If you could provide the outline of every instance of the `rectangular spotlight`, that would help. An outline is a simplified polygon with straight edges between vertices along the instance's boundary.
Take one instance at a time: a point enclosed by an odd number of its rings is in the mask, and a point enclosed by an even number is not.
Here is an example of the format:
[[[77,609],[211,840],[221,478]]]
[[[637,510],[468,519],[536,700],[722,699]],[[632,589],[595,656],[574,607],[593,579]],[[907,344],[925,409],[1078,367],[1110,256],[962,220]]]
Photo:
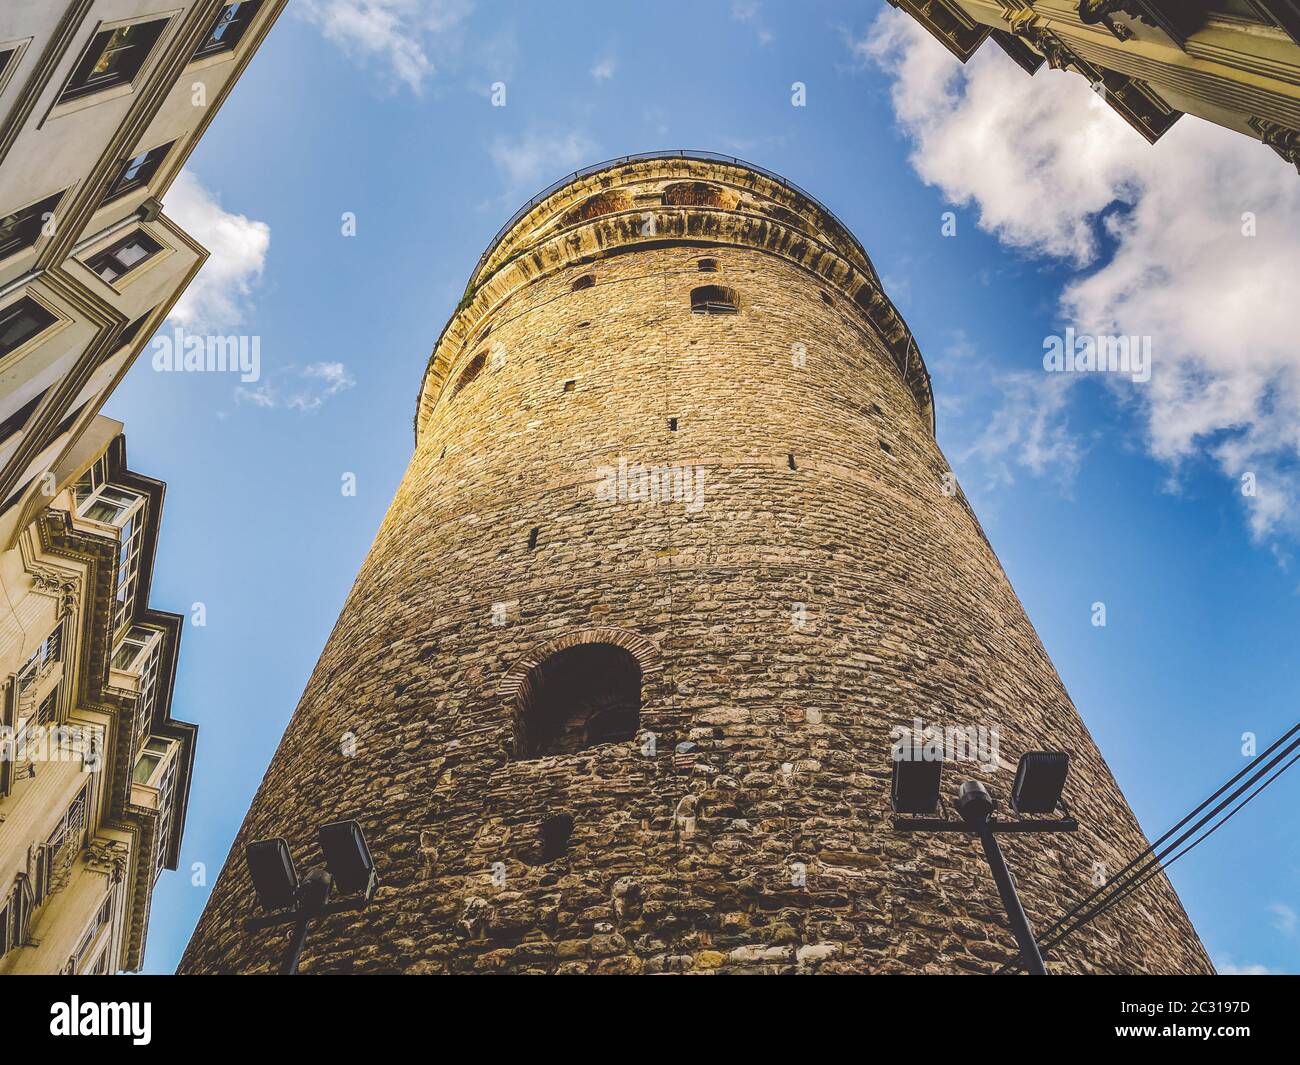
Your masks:
[[[356,820],[344,820],[324,825],[319,828],[318,836],[328,870],[333,878],[338,894],[345,896],[358,894],[369,891],[374,873],[374,864],[361,828]]]
[[[934,814],[938,809],[943,759],[923,760],[912,760],[896,759],[894,763],[891,797],[894,812],[901,814]]]
[[[259,840],[249,844],[246,849],[246,863],[260,904],[266,911],[273,911],[289,907],[294,904],[299,883],[299,879],[287,842],[281,837]]]
[[[1011,795],[1011,805],[1017,814],[1041,815],[1053,812],[1059,803],[1068,772],[1070,757],[1067,752],[1054,752],[1039,751],[1025,753],[1019,761]]]

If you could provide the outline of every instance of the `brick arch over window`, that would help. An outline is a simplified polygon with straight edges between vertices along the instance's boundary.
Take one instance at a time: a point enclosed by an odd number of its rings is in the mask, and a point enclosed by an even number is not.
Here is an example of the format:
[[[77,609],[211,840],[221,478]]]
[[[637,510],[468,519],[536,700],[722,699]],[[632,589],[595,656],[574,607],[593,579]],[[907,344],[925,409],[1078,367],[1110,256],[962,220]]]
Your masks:
[[[593,627],[568,633],[535,647],[509,670],[497,690],[513,719],[515,756],[523,759],[570,753],[599,744],[630,740],[639,728],[641,709],[663,666],[659,650],[649,639],[627,630],[608,627]]]

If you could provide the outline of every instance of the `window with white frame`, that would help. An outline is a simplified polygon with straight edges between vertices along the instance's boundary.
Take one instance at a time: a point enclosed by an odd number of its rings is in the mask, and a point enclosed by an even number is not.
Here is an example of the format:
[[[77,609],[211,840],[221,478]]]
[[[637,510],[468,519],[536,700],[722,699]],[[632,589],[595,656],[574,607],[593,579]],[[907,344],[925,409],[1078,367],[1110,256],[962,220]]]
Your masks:
[[[75,483],[73,492],[79,517],[118,529],[119,555],[115,578],[115,605],[113,631],[117,632],[134,614],[143,534],[146,500],[143,495],[106,482],[107,468],[105,457],[101,456]]]
[[[115,581],[115,600],[113,631],[117,631],[134,616],[143,532],[143,508],[134,511],[122,528],[119,539],[119,560]]]
[[[160,872],[166,855],[174,813],[174,799],[177,759],[171,756],[175,744],[171,741],[151,736],[147,741],[136,762],[133,774],[133,783],[157,789],[159,820],[155,839],[154,862],[154,877]]]
[[[137,758],[133,773],[133,783],[156,787],[160,779],[160,768],[170,750],[171,745],[169,741],[151,736]]]
[[[157,705],[162,642],[162,633],[140,626],[132,626],[127,632],[114,655],[113,667],[137,673],[138,677],[138,700],[136,724],[132,744],[132,750],[139,749],[152,724]]]
[[[160,635],[157,631],[134,624],[123,636],[113,654],[112,668],[130,672],[143,672],[140,668],[140,658],[153,640],[157,639]]]
[[[76,505],[79,514],[84,504],[107,482],[108,456],[104,453],[82,474],[74,485],[73,492]]]
[[[100,523],[121,526],[142,501],[143,497],[137,494],[112,485],[105,485],[80,509],[81,516]]]

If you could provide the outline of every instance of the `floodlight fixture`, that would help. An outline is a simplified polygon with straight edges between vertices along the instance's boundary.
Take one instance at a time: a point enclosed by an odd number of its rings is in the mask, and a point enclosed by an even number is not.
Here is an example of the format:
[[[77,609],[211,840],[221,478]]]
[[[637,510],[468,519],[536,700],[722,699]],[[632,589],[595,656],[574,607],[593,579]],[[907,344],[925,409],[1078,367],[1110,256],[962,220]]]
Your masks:
[[[1070,763],[1069,753],[1062,751],[1035,751],[1023,754],[1019,761],[1012,789],[1010,802],[1013,810],[1020,815],[1036,815],[1049,814],[1054,811],[1060,802]]]
[[[318,838],[327,867],[338,893],[343,896],[373,893],[376,878],[374,863],[359,822],[349,819],[323,824],[318,830]]]
[[[943,763],[942,759],[912,759],[894,758],[891,799],[894,812],[900,814],[934,814],[938,809]]]
[[[299,878],[286,840],[282,837],[253,841],[246,847],[246,862],[260,905],[267,911],[281,910],[294,904],[299,885]]]

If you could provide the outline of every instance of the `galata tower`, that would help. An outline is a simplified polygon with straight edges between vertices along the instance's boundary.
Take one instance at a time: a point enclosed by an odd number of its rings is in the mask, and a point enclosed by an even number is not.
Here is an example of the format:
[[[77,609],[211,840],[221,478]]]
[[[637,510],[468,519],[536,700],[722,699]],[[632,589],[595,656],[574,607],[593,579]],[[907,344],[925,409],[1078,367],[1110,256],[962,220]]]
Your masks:
[[[991,972],[1017,952],[979,844],[966,836],[899,834],[890,815],[891,745],[916,724],[988,740],[982,763],[945,770],[945,791],[969,776],[1005,800],[1021,752],[1066,749],[1073,758],[1065,797],[1082,828],[1073,835],[1007,836],[1004,845],[1031,922],[1041,930],[1147,845],[936,444],[930,380],[917,347],[862,246],[820,202],[771,172],[706,153],[657,153],[594,166],[544,191],[514,216],[482,256],[427,365],[416,408],[414,456],[251,807],[180,966],[180,972],[274,972],[289,931],[245,931],[256,904],[243,850],[253,839],[286,836],[301,869],[319,861],[318,824],[356,817],[374,853],[380,887],[368,907],[324,918],[307,936],[303,973]],[[1209,960],[1164,875],[1050,953],[1052,972],[1211,972]]]

